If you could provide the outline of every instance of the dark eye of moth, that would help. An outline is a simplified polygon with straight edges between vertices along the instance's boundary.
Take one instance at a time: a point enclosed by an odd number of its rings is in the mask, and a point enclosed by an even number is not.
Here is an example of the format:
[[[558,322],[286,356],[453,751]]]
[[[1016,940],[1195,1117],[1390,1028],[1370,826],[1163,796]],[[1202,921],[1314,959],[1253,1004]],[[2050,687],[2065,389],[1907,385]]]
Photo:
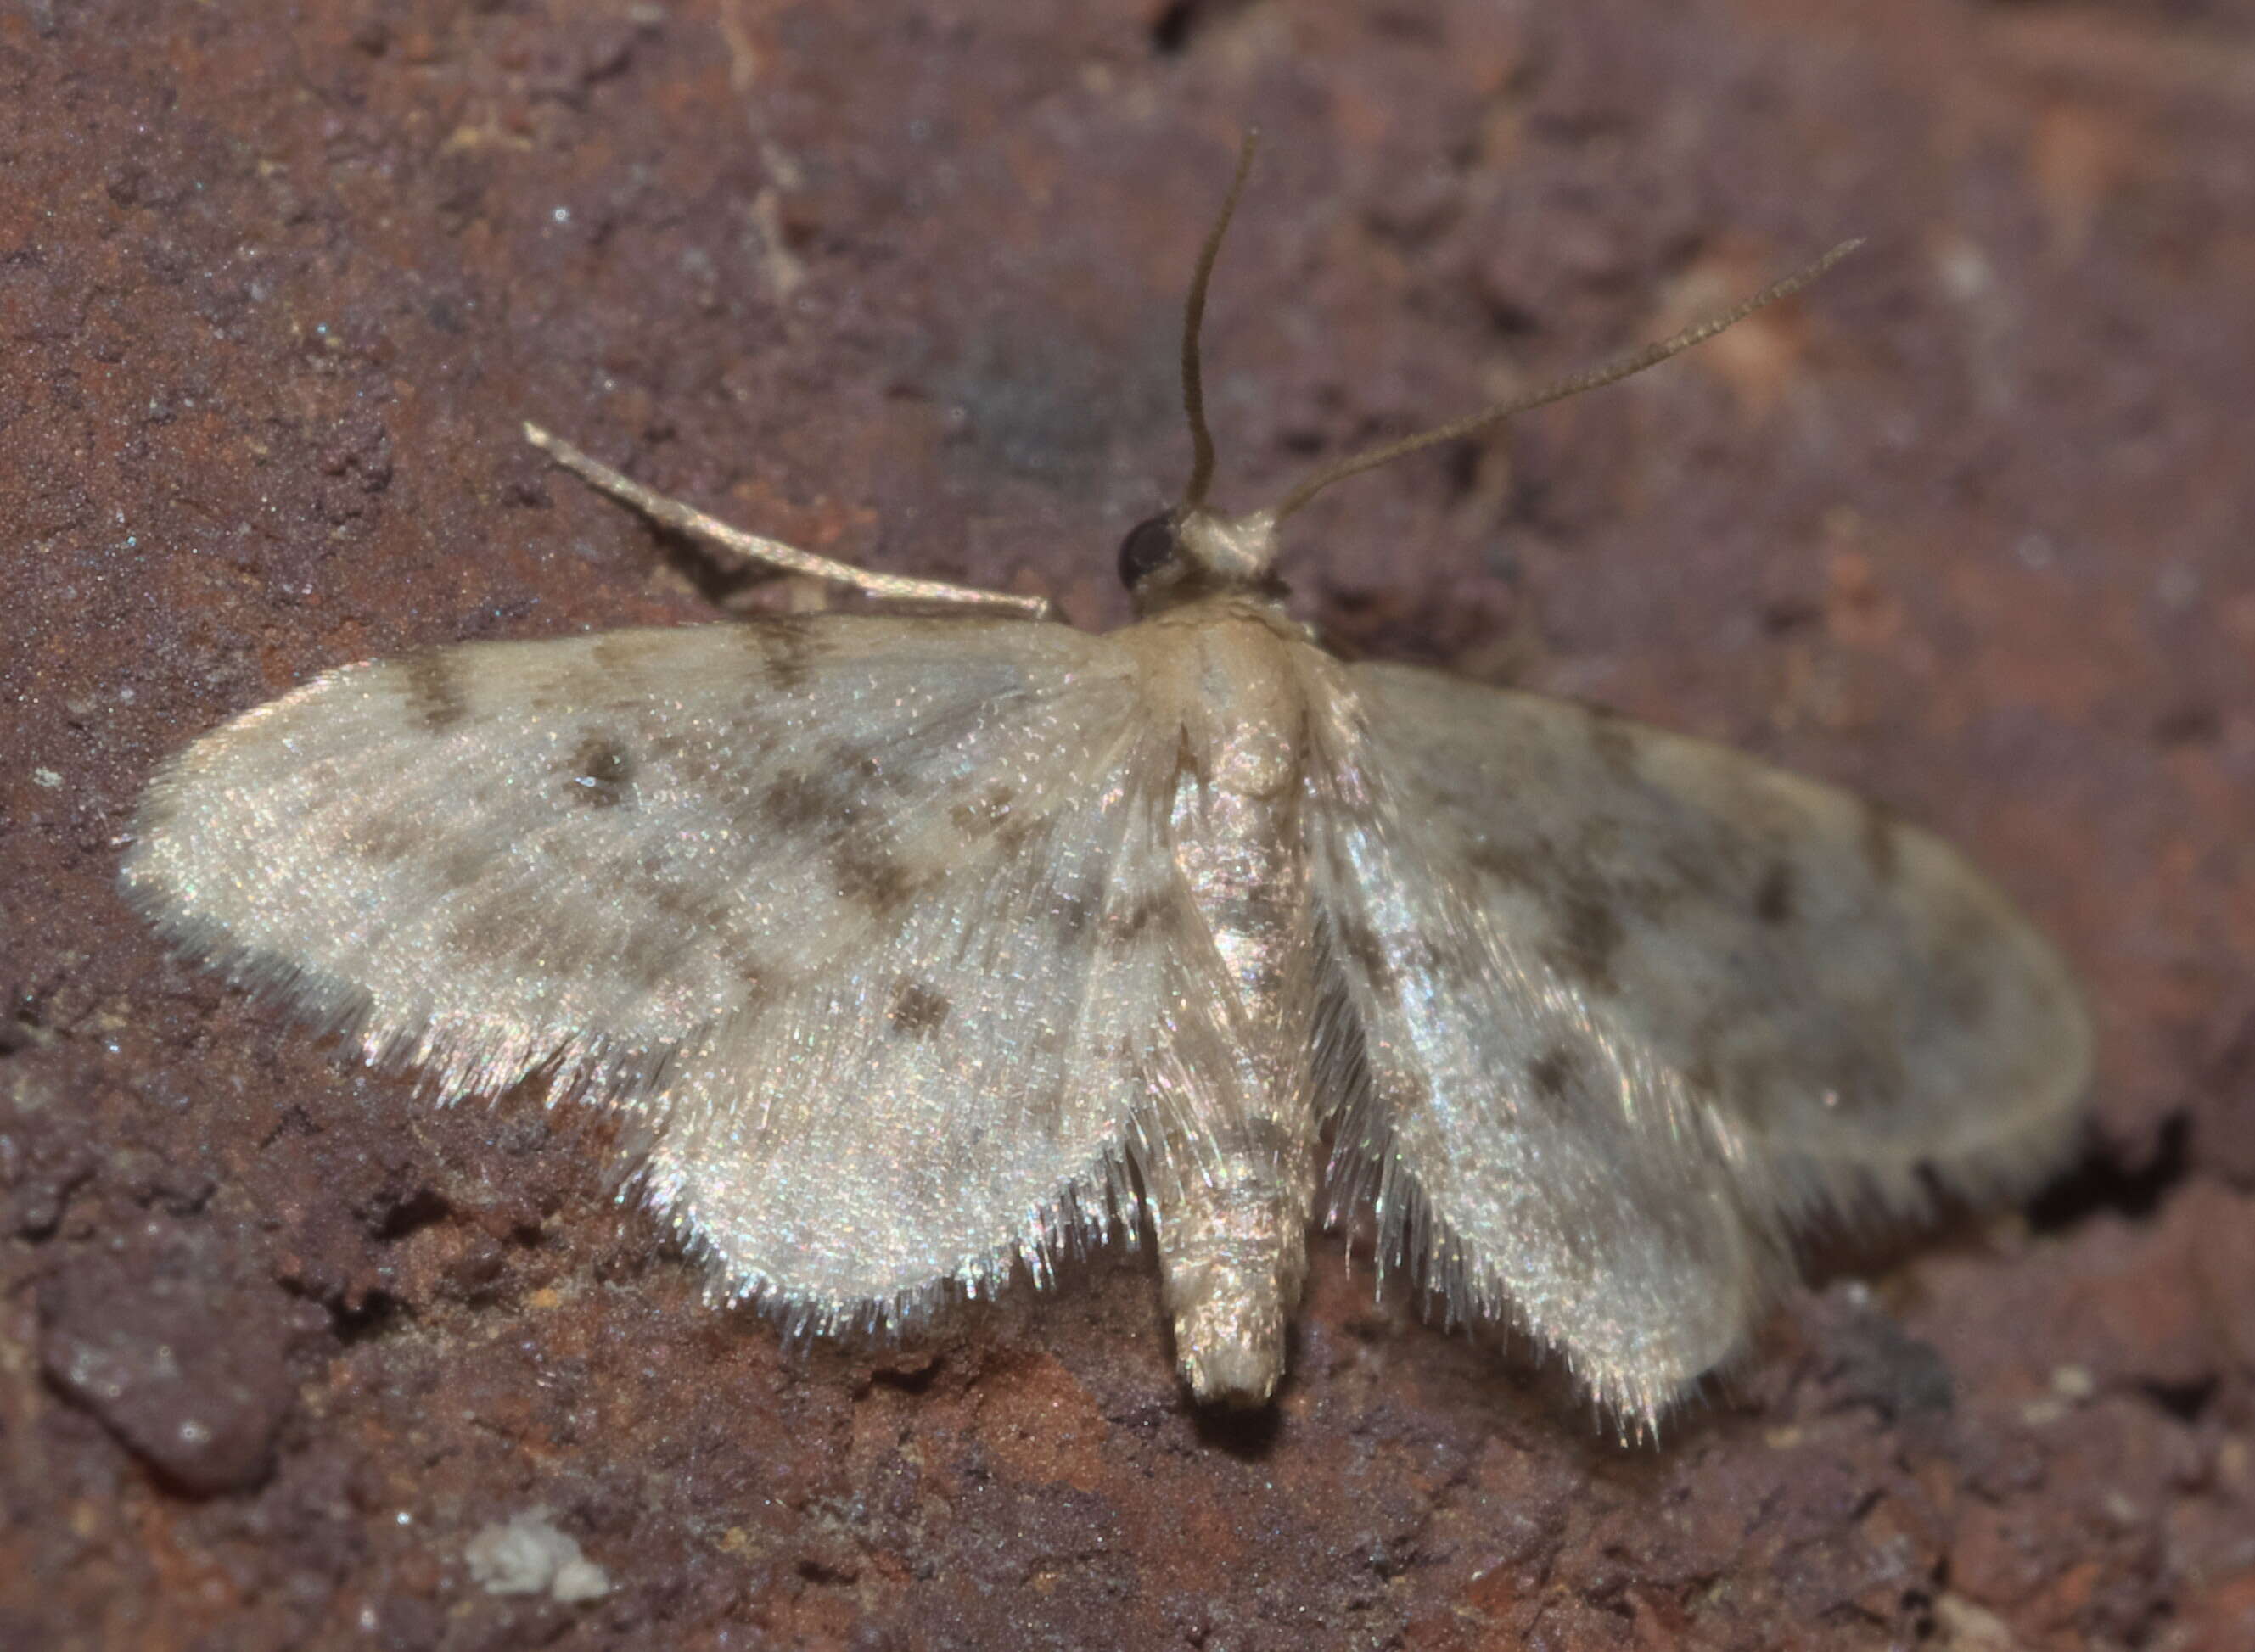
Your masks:
[[[1170,514],[1149,518],[1131,529],[1124,538],[1119,552],[1119,575],[1123,585],[1131,590],[1143,578],[1177,556],[1178,549],[1174,523]]]

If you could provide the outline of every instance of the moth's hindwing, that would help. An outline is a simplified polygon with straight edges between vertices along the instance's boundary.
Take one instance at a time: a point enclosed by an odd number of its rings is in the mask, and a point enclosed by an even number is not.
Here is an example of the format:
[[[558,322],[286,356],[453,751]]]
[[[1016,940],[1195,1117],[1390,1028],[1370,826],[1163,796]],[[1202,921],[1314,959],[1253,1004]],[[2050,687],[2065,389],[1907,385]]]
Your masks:
[[[1738,1345],[1781,1267],[1789,1220],[1919,1208],[1929,1174],[1946,1187],[1982,1193],[2026,1184],[2056,1159],[2089,1073],[2090,1034],[2073,984],[2055,954],[1985,881],[1937,840],[1851,797],[1729,751],[1576,705],[1472,684],[1410,667],[1353,667],[1358,716],[1327,769],[1335,800],[1315,850],[1331,950],[1362,1038],[1363,1091],[1348,1101],[1337,1140],[1346,1165],[1373,1167],[1389,1250],[1425,1268],[1458,1310],[1514,1320],[1559,1348],[1598,1395],[1630,1418],[1647,1418]]]

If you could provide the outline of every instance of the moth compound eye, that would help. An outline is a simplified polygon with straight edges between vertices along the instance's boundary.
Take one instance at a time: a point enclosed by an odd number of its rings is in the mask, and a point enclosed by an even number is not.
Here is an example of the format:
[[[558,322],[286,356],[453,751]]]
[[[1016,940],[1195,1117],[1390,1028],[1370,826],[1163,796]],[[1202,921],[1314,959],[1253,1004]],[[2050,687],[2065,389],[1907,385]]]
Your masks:
[[[1119,576],[1123,585],[1131,591],[1144,578],[1177,556],[1179,544],[1171,514],[1160,514],[1139,523],[1123,538],[1119,555]]]

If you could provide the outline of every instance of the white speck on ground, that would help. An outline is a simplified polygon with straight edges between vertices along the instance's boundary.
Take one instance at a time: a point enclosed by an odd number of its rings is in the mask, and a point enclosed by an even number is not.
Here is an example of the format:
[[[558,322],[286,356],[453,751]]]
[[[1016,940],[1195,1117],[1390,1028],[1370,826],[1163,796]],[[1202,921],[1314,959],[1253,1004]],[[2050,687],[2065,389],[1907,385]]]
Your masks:
[[[572,1604],[601,1598],[610,1591],[610,1582],[604,1570],[584,1558],[576,1541],[551,1523],[547,1508],[537,1507],[502,1522],[488,1524],[473,1537],[464,1551],[473,1578],[491,1594],[547,1594],[558,1603]]]

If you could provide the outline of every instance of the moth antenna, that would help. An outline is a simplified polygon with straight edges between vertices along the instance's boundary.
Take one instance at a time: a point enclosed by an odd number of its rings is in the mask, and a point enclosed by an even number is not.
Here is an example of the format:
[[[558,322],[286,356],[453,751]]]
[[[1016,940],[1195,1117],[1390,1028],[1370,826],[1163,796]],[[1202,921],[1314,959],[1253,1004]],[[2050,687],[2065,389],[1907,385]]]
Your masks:
[[[1670,337],[1437,427],[1352,454],[1324,467],[1293,488],[1272,511],[1273,520],[1282,522],[1332,484],[1427,447],[1469,435],[1521,413],[1625,379],[1704,341],[1753,313],[1802,290],[1863,244],[1861,237],[1843,242],[1805,268],[1776,282],[1728,311],[1700,321]]]
[[[1244,135],[1233,181],[1219,212],[1201,248],[1186,301],[1181,349],[1181,374],[1184,410],[1190,428],[1193,451],[1192,469],[1179,508],[1186,514],[1202,509],[1216,468],[1215,449],[1205,414],[1199,339],[1210,278],[1222,242],[1247,180],[1258,143],[1258,129],[1249,129]]]

